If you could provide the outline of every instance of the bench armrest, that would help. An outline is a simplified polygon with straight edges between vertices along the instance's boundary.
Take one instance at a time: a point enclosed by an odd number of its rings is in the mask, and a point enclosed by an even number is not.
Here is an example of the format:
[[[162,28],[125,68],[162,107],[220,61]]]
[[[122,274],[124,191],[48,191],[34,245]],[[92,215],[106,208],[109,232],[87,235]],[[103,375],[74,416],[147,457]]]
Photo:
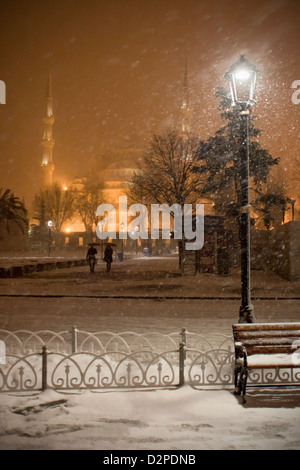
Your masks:
[[[236,361],[239,359],[243,359],[245,367],[246,365],[247,367],[247,352],[245,347],[240,342],[236,342],[234,343],[235,347],[235,357]]]

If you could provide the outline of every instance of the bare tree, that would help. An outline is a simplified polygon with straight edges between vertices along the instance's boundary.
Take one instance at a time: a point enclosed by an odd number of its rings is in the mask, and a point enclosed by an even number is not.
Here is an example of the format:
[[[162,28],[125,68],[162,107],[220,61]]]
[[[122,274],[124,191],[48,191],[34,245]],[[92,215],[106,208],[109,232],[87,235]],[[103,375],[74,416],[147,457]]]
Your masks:
[[[200,172],[197,173],[193,170],[198,163],[200,144],[200,139],[193,137],[185,138],[175,131],[171,130],[163,135],[154,135],[149,147],[145,154],[142,162],[138,165],[138,169],[127,183],[128,195],[132,200],[145,203],[156,203],[161,204],[165,203],[170,206],[176,203],[180,205],[195,203],[200,197],[203,184],[203,178]]]
[[[154,135],[149,147],[144,156],[142,162],[138,165],[138,169],[127,183],[127,193],[130,199],[147,205],[152,203],[161,204],[167,204],[170,208],[173,204],[177,204],[182,207],[185,204],[195,204],[201,195],[203,184],[203,177],[201,172],[195,172],[195,166],[199,165],[200,143],[200,139],[190,136],[188,137],[171,130],[162,135]],[[179,241],[179,267],[181,266],[184,252],[184,246],[183,241]],[[175,215],[171,212],[171,218]]]
[[[89,179],[82,190],[73,190],[74,198],[74,204],[75,208],[81,219],[85,227],[86,232],[90,234],[94,231],[98,221],[96,214],[97,207],[103,202],[102,196],[103,184],[101,181],[94,181]]]
[[[54,183],[43,190],[42,190],[35,196],[33,204],[35,214],[34,219],[39,220],[40,224],[45,224],[47,220],[52,220],[53,224],[53,229],[58,232],[60,231],[62,226],[66,221],[71,219],[75,215],[74,202],[74,196],[72,191],[67,190],[63,190],[61,186],[57,183]]]

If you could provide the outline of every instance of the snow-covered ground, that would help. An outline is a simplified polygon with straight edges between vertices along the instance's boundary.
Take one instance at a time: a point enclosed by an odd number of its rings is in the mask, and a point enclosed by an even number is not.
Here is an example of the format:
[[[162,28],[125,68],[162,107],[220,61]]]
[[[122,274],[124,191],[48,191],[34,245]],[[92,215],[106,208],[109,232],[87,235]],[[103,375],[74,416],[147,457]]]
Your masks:
[[[49,390],[32,395],[0,394],[0,449],[112,449],[116,450],[139,449],[149,450],[220,449],[300,449],[300,388],[262,389],[250,389],[246,405],[241,405],[233,394],[233,390],[196,390],[186,385],[176,390],[83,392],[75,394],[60,393]],[[111,277],[106,276],[104,264],[97,265],[95,274],[91,276],[86,267],[59,270],[39,273],[19,279],[0,279],[0,328],[62,331],[76,324],[78,328],[89,331],[109,330],[117,332],[128,330],[140,332],[155,331],[169,333],[185,327],[192,332],[200,332],[208,337],[213,333],[231,334],[231,325],[238,320],[239,298],[239,275],[235,272],[225,278],[208,275],[200,275],[190,278],[176,276],[176,259],[129,260],[123,263],[114,263]],[[291,283],[271,273],[253,272],[253,294],[266,300],[255,300],[254,305],[258,321],[299,321],[299,283]],[[214,300],[200,299],[216,296]]]
[[[163,257],[139,258],[129,259],[122,262],[114,261],[111,272],[107,277],[105,262],[100,262],[96,265],[95,273],[90,274],[88,266],[39,272],[19,278],[0,279],[0,295],[45,295],[78,296],[149,297],[182,298],[233,298],[240,299],[241,284],[240,277],[240,272],[239,268],[234,268],[228,276],[219,276],[212,274],[198,274],[194,276],[181,276],[178,267],[178,258],[174,256]],[[253,297],[270,298],[282,297],[289,298],[300,298],[300,281],[291,282],[270,271],[251,271],[251,291]]]
[[[221,277],[210,274],[182,277],[178,274],[178,261],[176,257],[142,258],[127,260],[122,263],[114,262],[111,275],[107,276],[104,263],[99,263],[94,274],[90,274],[87,266],[36,273],[20,278],[0,279],[0,327],[11,330],[22,329],[36,330],[47,329],[58,331],[69,329],[74,325],[83,330],[92,331],[108,330],[118,332],[129,330],[140,332],[155,331],[169,333],[184,327],[194,332],[232,334],[231,324],[238,320],[240,301],[240,272],[235,269],[226,277]],[[300,321],[300,282],[290,282],[273,273],[252,271],[252,295],[257,321]]]
[[[138,391],[117,391],[97,393],[86,391],[76,395],[65,394],[47,391],[32,397],[0,396],[0,449],[60,449],[119,450],[142,449],[146,450],[257,449],[300,449],[300,394],[294,389],[282,391],[251,391],[246,406],[240,405],[231,390],[198,391],[188,386],[174,390]]]

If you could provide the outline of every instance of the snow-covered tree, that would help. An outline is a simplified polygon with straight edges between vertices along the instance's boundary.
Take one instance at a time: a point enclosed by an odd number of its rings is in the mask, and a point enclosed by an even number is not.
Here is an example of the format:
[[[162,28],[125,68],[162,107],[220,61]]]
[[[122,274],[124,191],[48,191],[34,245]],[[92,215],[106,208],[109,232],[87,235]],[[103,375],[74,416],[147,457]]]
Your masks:
[[[258,226],[260,221],[267,230],[278,227],[285,222],[285,216],[287,211],[291,210],[291,204],[292,200],[288,197],[289,186],[289,182],[282,171],[279,173],[272,171],[266,184],[263,186],[262,191],[257,191],[258,195],[253,199],[252,204],[258,216]]]
[[[210,138],[206,142],[202,142],[201,153],[199,160],[200,165],[197,169],[206,179],[202,192],[203,196],[210,198],[214,203],[214,207],[216,212],[226,217],[233,217],[238,218],[240,213],[241,201],[241,175],[240,171],[241,163],[241,148],[242,144],[241,137],[241,127],[242,123],[238,107],[231,107],[231,100],[228,98],[227,93],[224,89],[220,89],[217,93],[219,100],[219,108],[222,120],[225,124]],[[271,168],[278,163],[279,158],[273,158],[267,150],[262,148],[257,138],[262,132],[254,126],[255,116],[251,113],[249,117],[248,135],[249,137],[249,164],[250,188],[254,193],[261,190],[262,186],[267,180]]]

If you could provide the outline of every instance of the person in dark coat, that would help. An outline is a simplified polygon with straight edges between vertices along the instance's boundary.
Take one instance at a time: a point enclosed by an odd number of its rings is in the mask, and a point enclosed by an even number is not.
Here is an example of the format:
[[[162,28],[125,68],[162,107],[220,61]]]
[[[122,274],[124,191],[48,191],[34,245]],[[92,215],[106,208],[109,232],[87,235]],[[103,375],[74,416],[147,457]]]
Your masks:
[[[112,261],[113,263],[113,257],[112,259],[113,254],[113,250],[111,246],[112,245],[107,245],[107,246],[104,253],[104,261],[106,262],[107,266],[107,272],[110,272],[111,266]]]
[[[96,261],[96,257],[97,251],[95,247],[93,246],[91,246],[88,250],[86,257],[89,263],[91,273],[92,272],[94,272]]]

